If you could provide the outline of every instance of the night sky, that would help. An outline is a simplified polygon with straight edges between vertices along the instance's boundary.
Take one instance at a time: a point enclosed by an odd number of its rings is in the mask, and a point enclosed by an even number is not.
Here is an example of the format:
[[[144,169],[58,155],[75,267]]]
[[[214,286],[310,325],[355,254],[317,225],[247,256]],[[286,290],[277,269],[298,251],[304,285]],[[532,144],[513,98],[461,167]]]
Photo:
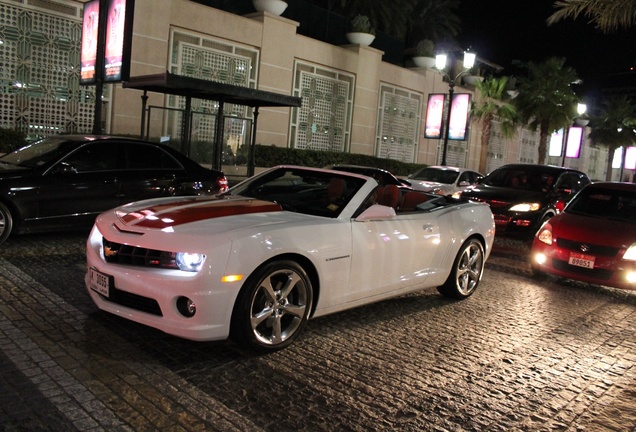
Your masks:
[[[462,0],[462,5],[458,12],[462,20],[461,33],[458,38],[463,48],[470,48],[483,58],[506,68],[503,73],[507,75],[512,74],[511,65],[514,60],[539,62],[551,56],[566,57],[566,65],[575,69],[578,75],[583,81],[580,92],[593,94],[617,79],[618,74],[628,73],[631,66],[636,66],[636,27],[628,30],[620,29],[611,35],[604,34],[588,23],[586,17],[580,17],[575,20],[568,19],[548,27],[546,20],[553,11],[554,0]]]

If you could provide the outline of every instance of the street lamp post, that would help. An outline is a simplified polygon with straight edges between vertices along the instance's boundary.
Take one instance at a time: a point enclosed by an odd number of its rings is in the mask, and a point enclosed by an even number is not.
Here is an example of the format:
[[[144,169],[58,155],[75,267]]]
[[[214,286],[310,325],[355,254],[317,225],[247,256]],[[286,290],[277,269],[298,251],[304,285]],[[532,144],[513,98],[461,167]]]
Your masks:
[[[442,153],[442,158],[441,165],[446,165],[448,141],[449,137],[451,113],[455,82],[459,78],[467,73],[474,65],[476,57],[475,53],[466,52],[464,52],[463,66],[462,64],[463,70],[461,71],[453,78],[447,73],[444,70],[446,66],[447,58],[447,54],[438,54],[436,57],[436,63],[435,68],[442,72],[449,82],[449,92],[448,105],[446,113],[446,121],[445,129]]]

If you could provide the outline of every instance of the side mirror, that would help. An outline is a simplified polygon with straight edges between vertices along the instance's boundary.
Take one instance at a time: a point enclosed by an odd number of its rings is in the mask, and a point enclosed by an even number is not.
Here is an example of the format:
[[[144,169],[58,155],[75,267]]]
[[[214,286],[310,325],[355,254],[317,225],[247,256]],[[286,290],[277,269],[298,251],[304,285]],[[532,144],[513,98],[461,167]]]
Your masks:
[[[360,222],[376,220],[390,220],[396,217],[396,211],[391,207],[385,206],[377,204],[374,204],[361,213],[355,220],[356,221]]]
[[[55,166],[53,172],[57,174],[75,174],[78,172],[76,168],[72,165],[67,162],[60,162],[59,164]]]

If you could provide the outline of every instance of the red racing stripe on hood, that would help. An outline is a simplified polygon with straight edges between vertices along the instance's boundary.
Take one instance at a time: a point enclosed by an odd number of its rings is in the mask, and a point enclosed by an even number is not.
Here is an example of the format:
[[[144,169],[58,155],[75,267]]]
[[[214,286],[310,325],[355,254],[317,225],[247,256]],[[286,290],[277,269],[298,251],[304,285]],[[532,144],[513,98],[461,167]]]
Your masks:
[[[210,199],[203,201],[191,200],[185,200],[141,208],[137,208],[130,212],[126,212],[121,209],[117,211],[118,218],[125,224],[148,228],[162,229],[173,226],[209,219],[221,217],[247,214],[282,211],[282,207],[278,204],[272,202],[252,199],[236,200],[232,199],[228,200]]]

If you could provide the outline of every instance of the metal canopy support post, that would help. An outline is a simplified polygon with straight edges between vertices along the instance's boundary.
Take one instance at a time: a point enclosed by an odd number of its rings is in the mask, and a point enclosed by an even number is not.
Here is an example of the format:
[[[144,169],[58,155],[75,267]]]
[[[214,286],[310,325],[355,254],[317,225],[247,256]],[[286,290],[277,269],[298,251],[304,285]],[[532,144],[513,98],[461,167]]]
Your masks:
[[[219,99],[219,103],[217,111],[217,115],[216,130],[215,132],[216,136],[215,151],[213,165],[213,169],[221,170],[222,164],[222,159],[224,132],[224,101]]]
[[[252,139],[250,145],[248,165],[248,177],[254,176],[255,170],[255,150],[256,138],[257,124],[259,112],[259,108],[260,107],[256,106],[253,114],[254,118],[252,129]]]
[[[142,103],[141,124],[140,134],[140,138],[142,139],[146,139],[148,138],[145,134],[146,115],[147,109],[147,103],[148,99],[147,92],[145,89],[142,96],[141,95]]]
[[[191,113],[191,97],[186,95],[185,100],[185,105],[184,118],[182,124],[182,134],[181,138],[182,146],[182,152],[189,156],[190,151]]]

